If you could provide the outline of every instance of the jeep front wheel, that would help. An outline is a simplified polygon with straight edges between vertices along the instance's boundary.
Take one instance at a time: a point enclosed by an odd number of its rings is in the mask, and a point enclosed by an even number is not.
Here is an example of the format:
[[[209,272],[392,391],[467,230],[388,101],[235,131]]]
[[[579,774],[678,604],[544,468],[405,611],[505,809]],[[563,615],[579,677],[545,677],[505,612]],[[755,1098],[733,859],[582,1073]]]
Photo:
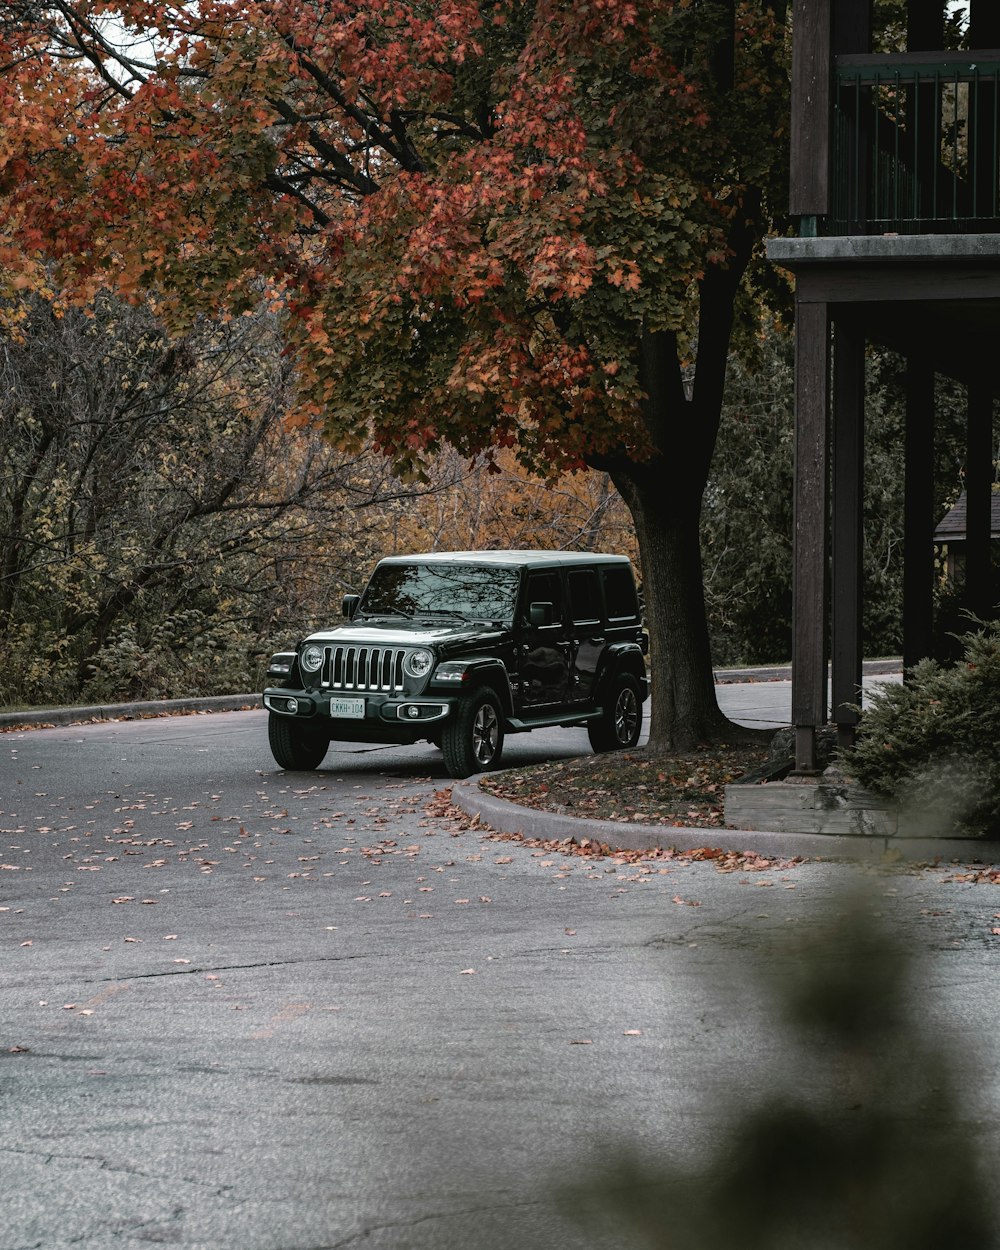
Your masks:
[[[329,747],[329,739],[301,723],[271,711],[269,715],[268,730],[269,743],[274,759],[281,768],[292,771],[310,771],[316,769],[323,760]]]
[[[450,776],[460,778],[495,767],[500,759],[504,737],[501,710],[497,698],[491,691],[483,690],[462,701],[455,707],[453,717],[445,726],[441,741],[446,765]]]
[[[621,673],[609,682],[601,716],[588,724],[588,732],[592,748],[598,753],[634,748],[641,733],[642,715],[641,701],[638,683],[630,674]]]

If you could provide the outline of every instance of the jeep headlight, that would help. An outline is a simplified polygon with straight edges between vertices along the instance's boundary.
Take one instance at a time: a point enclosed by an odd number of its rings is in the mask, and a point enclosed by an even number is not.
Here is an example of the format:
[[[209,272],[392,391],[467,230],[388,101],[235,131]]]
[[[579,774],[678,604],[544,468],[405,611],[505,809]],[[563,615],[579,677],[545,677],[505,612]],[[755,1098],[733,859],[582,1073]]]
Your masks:
[[[309,644],[302,649],[299,660],[301,668],[310,673],[315,673],[322,667],[324,655],[323,648],[316,644]]]
[[[434,661],[433,655],[429,650],[421,649],[408,652],[403,660],[403,669],[406,674],[417,679],[425,677],[430,671]]]

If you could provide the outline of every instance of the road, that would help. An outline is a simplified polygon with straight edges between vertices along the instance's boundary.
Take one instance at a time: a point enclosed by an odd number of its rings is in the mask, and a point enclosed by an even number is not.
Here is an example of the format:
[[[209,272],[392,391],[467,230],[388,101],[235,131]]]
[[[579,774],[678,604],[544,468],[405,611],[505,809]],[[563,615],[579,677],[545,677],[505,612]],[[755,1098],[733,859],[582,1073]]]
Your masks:
[[[193,1250],[451,1250],[625,1250],[635,1244],[617,1219],[606,1225],[595,1196],[623,1147],[651,1163],[703,1168],[728,1119],[779,1087],[794,1099],[822,1087],[834,1065],[781,1024],[773,985],[794,981],[807,939],[849,888],[866,887],[862,911],[920,958],[904,983],[904,1035],[873,1032],[874,1051],[919,1075],[917,1034],[947,1048],[962,1138],[991,1160],[1000,1146],[997,952],[1000,890],[955,868],[863,870],[818,862],[722,873],[711,863],[597,861],[484,836],[449,812],[441,756],[430,748],[346,749],[313,775],[284,775],[271,761],[260,711],[21,731],[0,737],[0,1098],[0,1250],[139,1250],[158,1243]],[[583,750],[585,734],[559,730],[509,741],[508,764]],[[825,939],[819,962],[841,967],[850,943],[842,931]],[[838,1124],[857,1106],[835,1081],[825,1096]],[[936,1126],[941,1108],[905,1112]]]

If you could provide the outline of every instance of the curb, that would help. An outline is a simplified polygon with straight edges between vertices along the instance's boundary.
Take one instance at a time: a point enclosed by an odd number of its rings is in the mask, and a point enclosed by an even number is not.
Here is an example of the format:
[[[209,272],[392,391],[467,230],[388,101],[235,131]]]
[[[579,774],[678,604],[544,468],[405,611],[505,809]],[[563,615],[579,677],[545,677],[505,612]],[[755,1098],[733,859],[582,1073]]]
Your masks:
[[[780,858],[802,857],[812,859],[880,862],[903,860],[910,862],[950,861],[992,863],[992,859],[984,859],[982,842],[970,839],[930,839],[838,836],[813,833],[782,833],[712,827],[652,826],[631,822],[607,822],[529,808],[482,791],[476,777],[453,783],[452,802],[469,817],[477,818],[499,832],[556,841],[568,838],[578,842],[588,839],[624,850],[674,849],[680,851],[708,848],[736,853],[749,852]]]
[[[174,714],[234,711],[260,707],[260,693],[167,700],[155,700],[113,705],[98,705],[35,710],[0,714],[0,730],[28,726],[66,725],[99,721],[128,720]]]

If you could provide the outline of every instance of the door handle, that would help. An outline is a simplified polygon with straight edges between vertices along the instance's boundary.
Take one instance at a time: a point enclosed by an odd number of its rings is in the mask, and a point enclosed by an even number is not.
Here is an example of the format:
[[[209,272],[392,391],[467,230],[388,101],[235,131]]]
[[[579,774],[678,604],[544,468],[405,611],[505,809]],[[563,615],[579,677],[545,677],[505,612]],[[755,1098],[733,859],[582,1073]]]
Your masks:
[[[600,645],[604,644],[606,640],[602,635],[598,637],[593,637],[589,639],[589,643],[595,645]]]

